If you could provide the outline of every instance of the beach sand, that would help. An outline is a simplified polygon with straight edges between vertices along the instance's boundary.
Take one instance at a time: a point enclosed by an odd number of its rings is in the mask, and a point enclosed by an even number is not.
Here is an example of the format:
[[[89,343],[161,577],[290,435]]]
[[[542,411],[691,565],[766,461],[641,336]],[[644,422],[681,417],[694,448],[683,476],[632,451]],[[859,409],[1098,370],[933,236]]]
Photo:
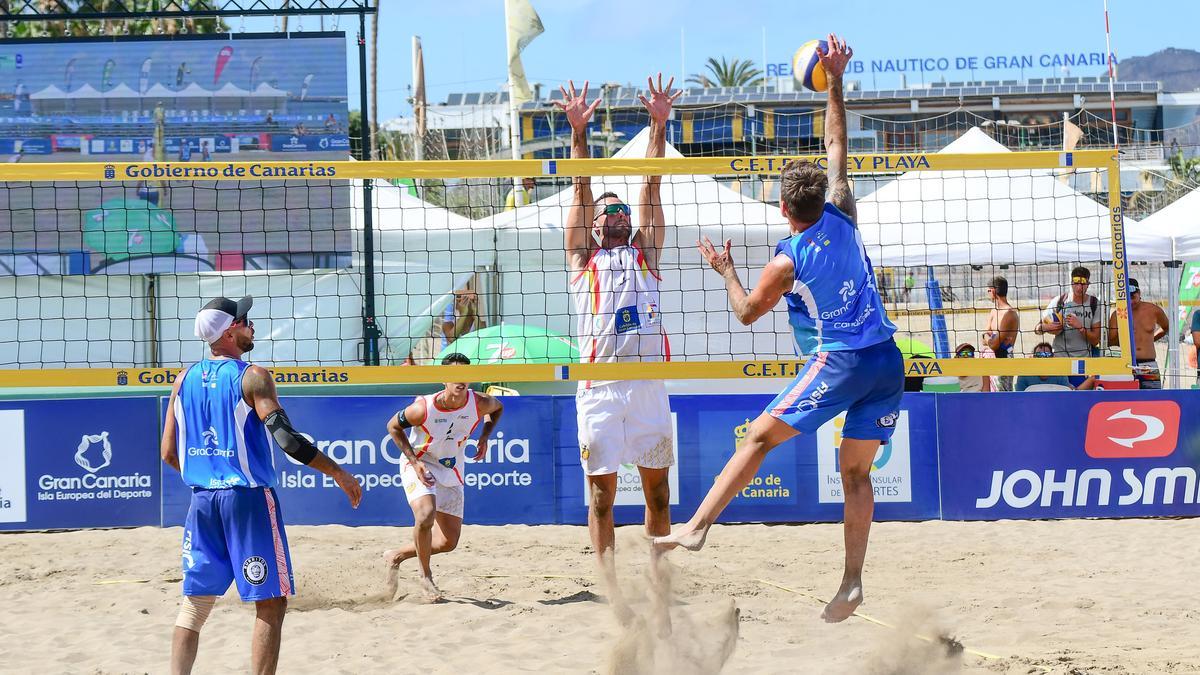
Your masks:
[[[397,599],[387,597],[381,551],[411,537],[408,528],[289,527],[298,590],[285,621],[280,673],[420,672],[659,673],[716,673],[731,646],[723,673],[1200,673],[1200,614],[1195,597],[1196,520],[1079,520],[985,523],[883,523],[874,525],[865,576],[865,616],[830,626],[819,620],[822,602],[841,580],[841,525],[716,526],[701,553],[673,552],[668,556],[670,585],[648,583],[649,555],[639,527],[618,528],[617,572],[633,618],[628,627],[619,624],[605,598],[583,526],[465,526],[459,550],[434,558],[434,574],[449,602],[433,605],[421,603],[414,560],[402,565]],[[166,673],[171,633],[180,598],[180,528],[0,534],[0,672]],[[247,671],[253,609],[227,594],[218,604],[202,634],[196,672]],[[961,641],[964,651],[953,655],[938,635]],[[672,631],[666,636],[660,607],[669,605]]]

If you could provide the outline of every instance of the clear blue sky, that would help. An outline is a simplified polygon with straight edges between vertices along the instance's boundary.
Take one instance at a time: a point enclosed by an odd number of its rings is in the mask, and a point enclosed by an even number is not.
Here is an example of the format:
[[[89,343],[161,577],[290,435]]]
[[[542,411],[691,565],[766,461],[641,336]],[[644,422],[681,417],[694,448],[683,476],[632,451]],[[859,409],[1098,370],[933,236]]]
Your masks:
[[[693,0],[530,0],[546,30],[525,49],[523,60],[529,81],[555,88],[569,79],[642,84],[650,71],[679,76],[682,30],[685,75],[701,72],[708,56],[748,59],[762,65],[764,26],[768,63],[788,62],[799,44],[834,30],[848,39],[865,71],[848,77],[872,89],[872,61],[945,58],[951,69],[944,73],[948,81],[971,79],[968,71],[953,70],[957,58],[977,57],[975,79],[1014,79],[1023,75],[1018,69],[983,68],[987,56],[1031,56],[1035,65],[1023,73],[1025,77],[1061,76],[1060,67],[1040,67],[1041,55],[1104,51],[1103,0],[1004,0],[1000,2],[965,2],[949,0],[843,0],[836,2]],[[412,114],[407,99],[411,82],[411,35],[421,35],[424,50],[428,102],[441,103],[450,92],[495,91],[505,82],[504,0],[442,0],[436,3],[381,0],[379,61],[379,109],[381,119]],[[1109,0],[1113,50],[1119,58],[1145,55],[1166,47],[1200,49],[1200,2],[1193,0]],[[342,18],[339,29],[347,31],[350,108],[358,108],[356,19]],[[899,87],[899,74],[879,71],[874,78],[878,88]],[[1071,75],[1099,75],[1103,66],[1071,67]],[[316,30],[317,19],[305,18],[303,29]],[[921,72],[908,72],[909,83],[921,81]],[[925,73],[927,81],[939,80],[942,72]]]

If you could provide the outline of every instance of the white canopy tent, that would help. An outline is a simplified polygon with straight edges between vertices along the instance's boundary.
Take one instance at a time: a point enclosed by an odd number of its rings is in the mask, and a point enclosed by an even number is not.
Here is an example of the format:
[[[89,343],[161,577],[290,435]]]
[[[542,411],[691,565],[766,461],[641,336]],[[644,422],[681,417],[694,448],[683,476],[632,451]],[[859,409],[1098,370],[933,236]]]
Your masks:
[[[1108,208],[1057,180],[1054,170],[988,170],[944,172],[910,171],[857,202],[858,221],[869,256],[876,265],[897,266],[1022,264],[1112,259]],[[940,153],[989,153],[1012,152],[975,127],[943,149]],[[1137,224],[1127,218],[1126,227],[1131,229]]]
[[[757,272],[772,257],[774,244],[788,234],[788,225],[777,207],[744,196],[709,176],[665,176],[661,187],[666,229],[665,245],[660,257],[662,317],[670,342],[673,360],[722,360],[730,358],[767,358],[794,355],[793,339],[784,313],[778,311],[751,327],[739,325],[730,312],[723,280],[705,265],[694,244],[703,235],[718,243],[731,238],[733,255],[740,270],[751,269],[750,277],[742,280],[751,286],[757,281]],[[535,203],[486,219],[497,231],[496,253],[501,294],[501,313],[508,321],[543,325],[550,330],[569,335],[576,334],[569,304],[563,225],[573,200],[573,188],[568,188]],[[592,182],[593,197],[612,190],[633,207],[634,227],[639,221],[637,206],[643,179],[639,176],[596,177]],[[646,128],[625,145],[614,157],[644,157],[650,134]],[[681,156],[669,143],[665,151],[668,158]]]
[[[353,362],[362,359],[362,312],[365,289],[362,250],[353,251],[353,267],[339,270],[282,270],[225,272],[194,275],[164,275],[160,276],[162,361],[169,363],[194,359],[197,355],[190,352],[193,317],[205,297],[252,295],[257,299],[253,314],[260,343],[252,355],[259,362],[296,362],[306,365]],[[466,283],[478,268],[495,264],[492,230],[447,210],[408,195],[407,189],[380,180],[374,185],[372,207],[375,254],[375,313],[384,337],[381,347],[384,363],[402,360],[411,350],[412,341],[428,333],[434,319],[451,300],[454,289]],[[364,219],[361,182],[352,182],[351,226],[361,231]],[[356,247],[361,245],[361,236],[354,237]]]

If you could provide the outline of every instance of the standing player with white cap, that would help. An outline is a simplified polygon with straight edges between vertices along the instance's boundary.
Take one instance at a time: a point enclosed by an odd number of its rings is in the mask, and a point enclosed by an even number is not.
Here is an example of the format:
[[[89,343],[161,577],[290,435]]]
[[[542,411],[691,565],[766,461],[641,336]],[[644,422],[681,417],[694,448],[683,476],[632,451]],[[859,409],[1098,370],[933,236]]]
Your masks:
[[[277,477],[270,437],[294,459],[332,477],[356,509],[362,497],[359,482],[294,429],[279,402],[274,382],[268,370],[239,359],[254,347],[254,325],[247,315],[254,301],[249,295],[236,302],[222,296],[207,303],[196,316],[194,333],[210,346],[211,356],[189,367],[174,382],[160,448],[163,461],[177,470],[193,492],[185,525],[182,551],[184,600],[176,624],[172,644],[171,673],[190,673],[197,653],[200,631],[217,598],[235,581],[241,600],[256,603],[251,670],[256,673],[274,673],[277,665],[287,596],[294,593],[290,554],[276,492]]]

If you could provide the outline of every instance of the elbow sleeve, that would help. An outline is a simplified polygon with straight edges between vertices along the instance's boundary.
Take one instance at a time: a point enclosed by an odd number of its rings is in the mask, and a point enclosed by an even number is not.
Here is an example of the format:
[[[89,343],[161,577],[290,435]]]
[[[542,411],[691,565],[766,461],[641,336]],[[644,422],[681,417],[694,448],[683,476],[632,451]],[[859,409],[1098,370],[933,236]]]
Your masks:
[[[296,460],[306,465],[310,464],[319,452],[313,443],[298,433],[292,426],[284,410],[280,408],[267,416],[264,422],[272,437],[284,452]]]

